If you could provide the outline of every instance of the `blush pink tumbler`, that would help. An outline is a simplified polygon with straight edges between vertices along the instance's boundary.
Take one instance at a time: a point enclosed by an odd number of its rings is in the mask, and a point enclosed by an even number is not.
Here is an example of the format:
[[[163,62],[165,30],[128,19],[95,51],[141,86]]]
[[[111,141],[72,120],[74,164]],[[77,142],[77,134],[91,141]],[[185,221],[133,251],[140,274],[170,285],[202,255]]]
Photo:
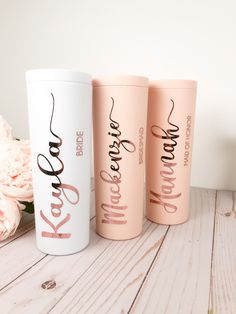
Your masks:
[[[142,231],[143,217],[144,185],[144,167],[147,107],[148,89],[148,79],[144,77],[132,76],[115,76],[96,79],[93,82],[93,121],[94,143],[95,187],[96,221],[96,229],[98,234],[108,239],[121,240],[133,238],[139,235]]]
[[[188,219],[189,209],[190,176],[191,164],[192,141],[193,137],[196,92],[197,82],[188,80],[169,80],[150,82],[148,110],[147,135],[147,164],[146,168],[147,186],[147,218],[154,222],[162,224],[170,225],[182,223]]]

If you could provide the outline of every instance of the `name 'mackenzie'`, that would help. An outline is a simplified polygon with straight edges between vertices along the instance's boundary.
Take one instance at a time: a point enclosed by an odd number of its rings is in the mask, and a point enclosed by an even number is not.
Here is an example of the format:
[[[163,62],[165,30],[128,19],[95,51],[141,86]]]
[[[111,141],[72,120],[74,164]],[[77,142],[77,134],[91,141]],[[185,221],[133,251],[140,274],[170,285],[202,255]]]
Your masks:
[[[109,202],[100,204],[103,211],[103,215],[102,223],[113,224],[126,224],[127,220],[125,216],[128,206],[121,203],[122,193],[125,193],[122,190],[122,172],[120,168],[120,162],[122,159],[121,149],[125,150],[126,152],[131,153],[135,152],[136,148],[134,143],[129,140],[121,139],[122,133],[120,130],[120,124],[115,120],[113,112],[115,104],[114,100],[111,96],[111,108],[109,116],[109,121],[110,130],[108,134],[111,138],[111,143],[109,146],[109,150],[108,154],[111,162],[109,171],[104,170],[100,171],[100,175],[101,179],[109,185]]]

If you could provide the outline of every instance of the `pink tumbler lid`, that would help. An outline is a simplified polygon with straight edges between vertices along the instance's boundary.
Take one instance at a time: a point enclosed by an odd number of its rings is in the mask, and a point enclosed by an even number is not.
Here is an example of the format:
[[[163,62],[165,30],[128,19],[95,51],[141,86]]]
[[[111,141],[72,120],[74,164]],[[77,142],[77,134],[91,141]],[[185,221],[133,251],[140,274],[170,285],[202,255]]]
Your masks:
[[[197,81],[191,80],[154,80],[156,81],[151,81],[149,85],[150,88],[161,89],[196,89],[197,85]]]
[[[148,78],[140,76],[124,75],[116,75],[114,76],[103,76],[96,78],[93,79],[93,85],[94,87],[109,86],[129,86],[148,87],[148,86],[149,81]]]

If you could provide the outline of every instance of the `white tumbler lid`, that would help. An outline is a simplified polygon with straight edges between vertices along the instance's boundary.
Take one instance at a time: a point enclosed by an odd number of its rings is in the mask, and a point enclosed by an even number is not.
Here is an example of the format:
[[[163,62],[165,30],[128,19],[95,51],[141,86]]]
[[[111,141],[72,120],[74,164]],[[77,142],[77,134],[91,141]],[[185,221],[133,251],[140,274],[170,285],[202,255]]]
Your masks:
[[[92,79],[90,75],[86,73],[71,70],[61,69],[33,69],[35,70],[30,70],[26,72],[26,80],[29,81],[62,81],[77,82],[86,84],[90,84],[92,83]]]

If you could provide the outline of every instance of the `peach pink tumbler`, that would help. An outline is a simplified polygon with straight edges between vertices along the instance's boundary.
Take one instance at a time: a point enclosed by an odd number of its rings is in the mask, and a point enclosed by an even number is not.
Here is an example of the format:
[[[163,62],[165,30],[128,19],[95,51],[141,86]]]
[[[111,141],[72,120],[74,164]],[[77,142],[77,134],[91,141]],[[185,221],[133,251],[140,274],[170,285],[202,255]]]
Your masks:
[[[148,110],[147,135],[147,164],[146,168],[147,184],[147,218],[157,223],[169,225],[183,223],[188,219],[189,209],[190,176],[191,164],[192,141],[193,137],[196,92],[197,82],[188,80],[167,80],[150,82]]]
[[[133,238],[139,235],[142,231],[143,217],[144,185],[144,168],[146,129],[148,86],[148,79],[144,77],[134,76],[112,76],[93,80],[93,121],[94,143],[95,198],[96,210],[96,229],[97,233],[106,238],[117,240],[123,240]]]

